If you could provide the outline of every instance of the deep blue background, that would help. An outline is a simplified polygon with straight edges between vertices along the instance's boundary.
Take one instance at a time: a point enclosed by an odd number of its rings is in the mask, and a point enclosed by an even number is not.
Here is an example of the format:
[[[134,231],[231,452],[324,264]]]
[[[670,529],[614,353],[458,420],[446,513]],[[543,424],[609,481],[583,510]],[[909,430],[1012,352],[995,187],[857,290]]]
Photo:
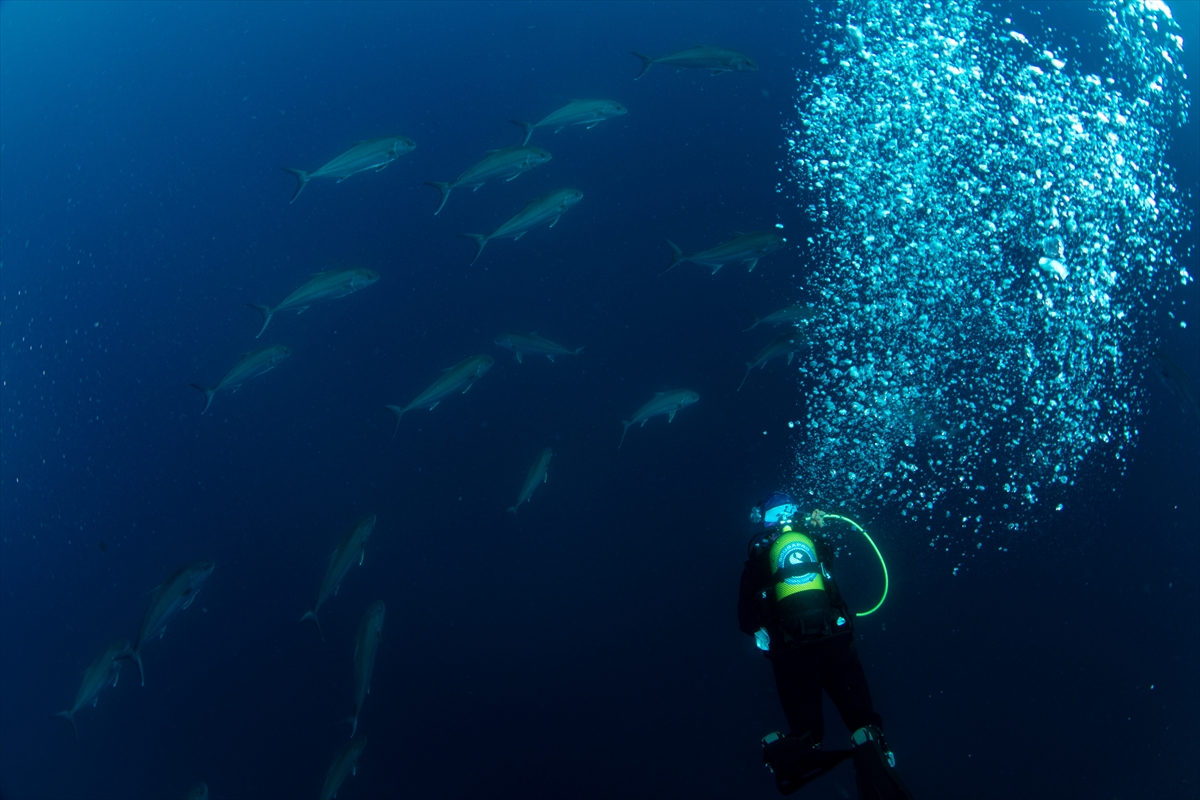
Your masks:
[[[797,203],[776,192],[799,68],[812,67],[819,50],[809,3],[5,4],[0,10],[0,486],[0,793],[6,798],[165,798],[205,779],[215,799],[315,796],[347,729],[335,723],[351,711],[353,631],[370,600],[387,602],[385,641],[360,725],[370,744],[341,797],[775,797],[757,739],[784,724],[768,667],[737,629],[734,610],[751,503],[790,475],[789,420],[803,416],[803,396],[778,362],[732,391],[769,330],[742,334],[746,315],[804,300],[808,264],[796,249],[712,276],[691,265],[657,277],[670,258],[663,235],[691,250],[780,222],[793,243],[811,232]],[[889,557],[893,591],[883,611],[859,624],[861,653],[902,772],[918,797],[1182,797],[1200,793],[1197,671],[1200,667],[1200,426],[1157,384],[1126,476],[1097,465],[1066,513],[960,572],[890,508],[861,511]],[[112,638],[134,637],[150,590],[184,561],[213,557],[219,565],[194,605],[145,649],[147,685],[139,689],[134,670],[79,716],[80,741],[52,713],[71,703],[81,671]],[[489,149],[520,144],[513,118],[535,121],[573,97],[615,98],[631,113],[593,128],[533,134],[554,160],[515,181],[455,192],[440,216],[428,180],[451,180]],[[399,132],[418,148],[381,173],[313,183],[293,206],[286,165],[314,169],[357,139]],[[382,280],[361,294],[276,318],[262,341],[250,302],[276,302],[316,271],[356,265],[378,270]],[[365,512],[380,518],[364,561],[321,613],[328,641],[297,623],[343,530]],[[464,231],[489,231],[533,196],[570,185],[586,196],[555,228],[491,244],[474,267]],[[498,363],[469,394],[406,416],[395,439],[384,403],[406,403],[446,366],[485,351]],[[702,41],[750,53],[762,71],[719,76],[655,67],[639,82],[633,49],[660,55]],[[189,382],[214,383],[242,352],[272,342],[292,346],[293,359],[235,394],[219,393],[208,416]],[[1195,284],[1163,303],[1164,349],[1199,375]],[[695,388],[703,399],[675,419],[632,430],[619,452],[620,422],[657,389]],[[578,359],[516,361],[490,343],[503,330],[532,330],[585,351]],[[515,518],[507,514],[530,462],[546,444],[556,448],[549,482]],[[838,565],[845,593],[862,606],[878,592],[875,563],[856,557]],[[804,793],[815,799],[854,794],[849,766]],[[1194,90],[1196,6],[1180,8]],[[1197,163],[1179,158],[1181,185],[1196,189]],[[828,744],[843,745],[846,732],[831,722]]]

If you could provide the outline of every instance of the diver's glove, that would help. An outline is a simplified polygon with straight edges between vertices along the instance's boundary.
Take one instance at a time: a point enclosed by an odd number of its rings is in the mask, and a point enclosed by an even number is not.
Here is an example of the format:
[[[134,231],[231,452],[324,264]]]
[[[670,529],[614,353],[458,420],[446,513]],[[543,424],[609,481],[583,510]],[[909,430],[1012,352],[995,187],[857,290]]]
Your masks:
[[[853,756],[857,783],[862,800],[912,800],[912,795],[902,782],[894,768],[896,758],[887,746],[880,729],[872,724],[853,731],[851,738],[854,745]]]
[[[769,651],[770,639],[769,634],[766,629],[761,627],[754,633],[756,647],[763,651]]]

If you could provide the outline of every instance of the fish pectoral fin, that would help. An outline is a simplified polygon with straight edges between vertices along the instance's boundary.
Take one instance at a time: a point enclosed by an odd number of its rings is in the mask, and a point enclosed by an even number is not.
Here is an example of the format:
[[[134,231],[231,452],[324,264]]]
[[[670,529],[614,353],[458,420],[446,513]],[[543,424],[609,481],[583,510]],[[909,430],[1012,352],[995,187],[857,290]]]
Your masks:
[[[165,634],[166,629],[165,625],[162,630],[160,632],[158,638],[161,640]]]
[[[333,591],[334,596],[337,596],[340,589],[340,583],[336,586],[335,585],[334,593]]]
[[[428,410],[433,411],[431,410],[435,409],[440,402],[440,400],[439,400],[430,405]]]
[[[544,473],[541,482],[544,483],[548,482],[548,473]]]
[[[515,352],[516,359],[518,363],[522,363],[522,354],[519,350]]]
[[[788,358],[787,363],[790,365],[792,362],[794,356],[794,352],[789,352],[788,354]]]
[[[377,172],[381,171],[384,169],[391,163],[393,162],[389,161],[381,165],[374,170]]]
[[[561,214],[560,216],[555,218],[554,221],[548,226],[551,228],[555,226],[561,217]]]
[[[362,566],[363,562],[365,558],[365,549],[360,555],[359,566]]]
[[[463,394],[467,393],[473,384],[473,381],[467,383],[466,387],[462,390],[462,394]]]
[[[522,231],[522,232],[518,234],[514,237],[514,241],[519,241],[520,238],[524,235],[525,235],[526,231]]]
[[[310,307],[308,306],[302,306],[296,308],[296,312],[298,315],[303,313]]]
[[[711,75],[717,75],[731,71],[728,69],[714,68],[711,73]]]
[[[560,126],[554,130],[554,133],[558,134],[557,133],[564,129],[565,126]]]
[[[546,354],[546,356],[553,364],[554,362],[554,358],[552,354]]]
[[[672,422],[677,410],[677,409],[669,412],[668,417],[668,423]]]
[[[474,184],[472,188],[473,188],[473,191],[476,191],[484,185],[483,183],[478,183],[480,184]]]
[[[753,271],[758,262],[758,258],[752,258],[744,262],[747,266],[749,271]]]
[[[522,173],[518,171],[506,178],[506,182],[514,180],[517,177]]]
[[[98,703],[98,697],[94,699],[93,700],[92,705],[94,708],[97,707]]]
[[[187,609],[193,602],[195,598],[195,594],[189,596],[187,600],[183,603],[182,609]]]
[[[587,125],[586,128],[589,130],[595,127],[601,120],[597,120]]]

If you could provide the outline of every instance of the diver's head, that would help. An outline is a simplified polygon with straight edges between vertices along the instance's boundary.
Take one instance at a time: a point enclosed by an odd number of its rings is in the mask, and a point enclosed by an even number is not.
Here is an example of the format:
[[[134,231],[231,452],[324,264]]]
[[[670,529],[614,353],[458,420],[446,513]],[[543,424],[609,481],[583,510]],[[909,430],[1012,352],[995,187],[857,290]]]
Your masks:
[[[777,491],[772,493],[763,501],[752,509],[750,517],[752,522],[756,524],[762,524],[765,529],[771,529],[779,526],[793,519],[797,512],[797,507],[793,498],[786,493]]]
[[[769,548],[780,534],[786,523],[791,521],[797,513],[797,507],[792,497],[784,492],[774,492],[751,510],[750,519],[753,524],[762,526],[762,529],[755,533],[748,546],[748,556],[753,559],[760,553]]]

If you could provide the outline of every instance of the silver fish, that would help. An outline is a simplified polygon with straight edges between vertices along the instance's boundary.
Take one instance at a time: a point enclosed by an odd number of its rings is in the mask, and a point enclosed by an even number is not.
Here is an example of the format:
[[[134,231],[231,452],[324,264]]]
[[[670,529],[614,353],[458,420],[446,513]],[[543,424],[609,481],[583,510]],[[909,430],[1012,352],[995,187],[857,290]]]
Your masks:
[[[365,288],[376,282],[379,278],[378,274],[368,269],[348,269],[314,273],[310,280],[287,296],[284,300],[274,306],[246,304],[262,313],[263,319],[262,327],[255,338],[259,338],[266,329],[273,315],[279,311],[295,309],[298,314],[304,312],[310,305],[324,300],[341,298]]]
[[[353,715],[348,721],[352,724],[351,739],[355,735],[358,719],[366,696],[369,692],[374,663],[381,640],[385,611],[384,602],[376,601],[368,609],[360,623],[357,635],[354,654],[355,674],[355,710]]]
[[[521,211],[488,234],[460,234],[476,243],[477,250],[471,264],[475,263],[488,241],[499,238],[511,238],[518,240],[531,229],[549,221],[552,228],[562,215],[582,199],[583,193],[576,189],[563,189],[549,193],[529,202]]]
[[[775,325],[796,324],[809,321],[816,316],[816,308],[798,305],[794,305],[776,311],[760,317],[750,314],[753,320],[752,324],[742,332],[751,330],[761,324]]]
[[[348,775],[356,775],[356,763],[367,743],[366,736],[354,739],[341,749],[335,757],[328,771],[319,800],[331,800],[336,797],[340,787]]]
[[[554,128],[555,134],[570,125],[585,125],[590,129],[604,120],[627,114],[627,109],[618,102],[607,100],[571,100],[568,104],[544,117],[541,121],[534,123],[511,120],[512,123],[522,128],[524,135],[523,145],[527,144],[535,128],[548,127]]]
[[[74,717],[77,712],[86,705],[97,705],[99,693],[108,686],[116,687],[122,660],[130,657],[130,644],[128,640],[112,642],[93,662],[86,670],[72,707],[55,715],[66,719],[71,723],[78,739],[78,731]]]
[[[794,333],[789,333],[778,337],[763,348],[755,357],[754,362],[746,362],[746,372],[741,383],[739,385],[738,390],[739,392],[754,367],[765,368],[766,363],[772,359],[786,355],[789,365],[792,361],[795,351],[802,346],[800,338]]]
[[[455,366],[443,370],[443,374],[431,385],[406,406],[387,405],[386,407],[396,415],[396,430],[403,414],[412,409],[427,407],[432,410],[446,397],[460,390],[465,394],[474,382],[485,374],[495,364],[492,356],[480,355],[467,358]]]
[[[301,617],[300,621],[313,620],[323,640],[324,636],[316,613],[324,602],[332,595],[336,595],[342,581],[352,566],[356,564],[361,565],[365,557],[365,545],[371,534],[376,523],[376,515],[372,514],[359,520],[345,535],[340,543],[330,557],[328,565],[311,608]]]
[[[516,504],[507,510],[515,514],[522,504],[529,501],[532,494],[539,484],[546,482],[548,478],[547,469],[553,455],[552,448],[546,447],[540,454],[530,469]]]
[[[312,172],[286,167],[280,168],[296,177],[297,185],[291,201],[293,203],[310,180],[314,178],[337,178],[339,183],[357,173],[373,169],[378,172],[398,158],[412,151],[416,145],[410,139],[400,136],[388,136],[356,142],[351,148]]]
[[[757,71],[760,67],[752,60],[743,54],[729,50],[701,45],[697,45],[691,48],[658,58],[653,58],[634,51],[633,54],[643,61],[642,67],[635,80],[643,76],[653,64],[661,64],[674,67],[678,70],[693,68],[711,70],[713,75],[733,71]]]
[[[441,211],[453,189],[463,186],[472,186],[475,191],[489,180],[503,177],[510,182],[524,172],[546,163],[551,159],[551,153],[539,148],[523,146],[489,151],[486,157],[459,176],[455,181],[447,183],[427,181],[426,185],[436,188],[441,192],[441,201],[434,215]]]
[[[620,449],[628,429],[632,425],[641,423],[642,427],[652,417],[664,414],[668,416],[668,422],[672,421],[677,411],[698,401],[699,395],[695,391],[687,390],[674,390],[655,393],[654,397],[635,412],[632,419],[628,421],[622,421],[624,428],[618,447]]]
[[[670,240],[666,240],[672,250],[673,256],[670,265],[660,274],[664,274],[682,262],[689,261],[709,267],[714,275],[727,263],[745,263],[751,272],[761,257],[776,252],[785,246],[786,238],[773,231],[766,231],[739,234],[731,240],[706,250],[690,254],[686,254]]]
[[[206,580],[215,569],[215,561],[206,560],[191,563],[179,569],[162,584],[154,589],[142,622],[137,641],[129,654],[138,666],[141,682],[144,687],[144,670],[140,652],[146,642],[156,637],[161,638],[165,632],[167,625],[176,614],[190,606]]]
[[[293,353],[290,347],[282,345],[275,345],[247,353],[231,368],[215,387],[208,388],[194,382],[190,385],[205,394],[206,401],[202,414],[208,410],[216,392],[230,386],[236,388],[246,381],[269,372]]]
[[[534,333],[529,334],[507,333],[496,338],[494,344],[514,351],[516,359],[521,364],[523,354],[544,355],[553,363],[555,356],[576,355],[582,351],[583,347],[572,349],[562,346]]]

